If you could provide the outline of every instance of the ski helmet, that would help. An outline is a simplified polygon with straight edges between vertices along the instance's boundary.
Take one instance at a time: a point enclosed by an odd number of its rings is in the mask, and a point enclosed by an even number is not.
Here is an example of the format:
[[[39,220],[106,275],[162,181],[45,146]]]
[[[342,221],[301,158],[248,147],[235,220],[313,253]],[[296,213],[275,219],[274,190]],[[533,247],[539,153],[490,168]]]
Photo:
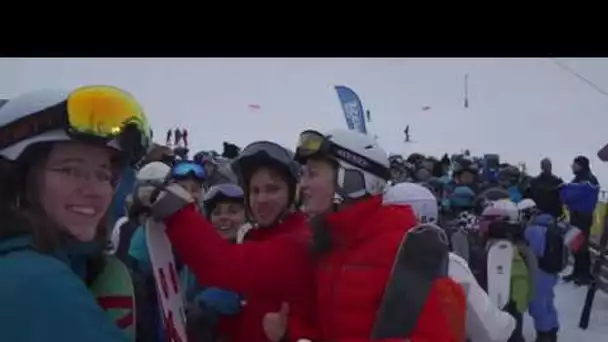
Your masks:
[[[502,220],[511,223],[518,223],[520,218],[519,213],[518,207],[514,202],[509,199],[499,199],[501,200],[492,201],[487,204],[486,208],[482,211],[482,216],[487,217],[491,217],[502,218]]]
[[[257,141],[246,146],[239,156],[234,160],[230,164],[232,170],[237,176],[241,184],[247,183],[252,173],[260,167],[267,167],[276,168],[286,175],[295,185],[300,175],[300,167],[294,160],[294,155],[291,151],[276,143],[268,141]]]
[[[365,196],[382,194],[390,176],[390,167],[388,153],[380,147],[373,137],[354,131],[342,129],[336,129],[324,134],[310,130],[305,131],[301,133],[296,152],[296,160],[300,163],[305,163],[308,158],[329,158],[337,163],[337,186],[336,193],[341,201],[358,199]]]
[[[208,216],[213,211],[219,202],[233,202],[244,203],[245,199],[244,193],[241,187],[235,184],[225,183],[212,186],[206,193],[203,200],[203,204],[205,212]]]
[[[119,151],[129,163],[133,164],[143,157],[150,143],[150,129],[146,118],[141,107],[131,95],[118,88],[106,86],[86,86],[68,92],[57,90],[43,90],[27,93],[9,100],[0,109],[0,157],[13,161],[18,160],[31,146],[43,143],[70,141],[76,140],[99,143]]]
[[[136,176],[136,182],[141,185],[148,184],[160,184],[166,180],[169,175],[171,171],[171,167],[162,162],[157,161],[147,164],[140,169]]]
[[[246,146],[238,157],[229,164],[245,194],[245,202],[247,210],[251,212],[248,199],[249,195],[249,185],[250,179],[254,172],[262,167],[267,167],[277,171],[284,176],[289,188],[289,203],[294,205],[296,198],[297,185],[300,173],[300,169],[299,164],[295,162],[293,152],[276,143],[268,141],[257,141]],[[287,212],[279,216],[279,221]]]
[[[383,196],[383,205],[410,205],[417,217],[419,223],[438,222],[438,205],[437,200],[430,190],[419,184],[406,182],[397,184],[390,187],[386,190]]]
[[[536,204],[534,200],[527,198],[525,198],[517,204],[518,209],[521,211],[529,210],[532,209],[536,208]]]
[[[516,204],[520,213],[520,218],[522,221],[526,221],[530,220],[533,216],[539,213],[539,211],[535,202],[535,201],[529,198],[526,198]]]

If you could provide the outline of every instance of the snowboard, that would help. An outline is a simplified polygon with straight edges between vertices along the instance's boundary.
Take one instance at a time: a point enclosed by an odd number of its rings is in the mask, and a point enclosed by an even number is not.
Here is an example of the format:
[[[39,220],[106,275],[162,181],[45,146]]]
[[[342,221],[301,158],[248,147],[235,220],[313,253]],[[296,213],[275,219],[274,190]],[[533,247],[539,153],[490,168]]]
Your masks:
[[[503,309],[508,303],[510,298],[511,270],[514,248],[513,244],[507,240],[496,240],[489,243],[487,259],[487,291],[490,299],[498,308]]]
[[[164,224],[153,219],[149,218],[146,222],[146,240],[151,262],[154,270],[154,274],[157,292],[163,316],[163,321],[165,332],[165,337],[168,342],[187,342],[186,327],[186,319],[183,298],[180,288],[180,284],[170,243],[165,233],[166,228]]]
[[[605,262],[606,257],[608,257],[608,212],[604,217],[604,222],[603,224],[604,230],[601,236],[599,246],[598,255],[594,261],[591,272],[592,276],[591,282],[590,282],[579,322],[579,327],[582,329],[587,329],[589,322],[593,304],[596,291],[597,293],[599,279],[601,270]]]
[[[90,286],[90,289],[94,294],[99,304],[110,317],[125,333],[131,341],[136,341],[136,324],[135,297],[133,283],[130,273],[126,266],[116,257],[112,255],[107,255],[106,264],[101,273]]]
[[[397,254],[375,322],[372,333],[372,339],[408,338],[415,327],[418,318],[427,299],[433,282],[438,278],[448,274],[449,250],[448,240],[444,231],[436,225],[430,224],[421,224],[406,233]]]

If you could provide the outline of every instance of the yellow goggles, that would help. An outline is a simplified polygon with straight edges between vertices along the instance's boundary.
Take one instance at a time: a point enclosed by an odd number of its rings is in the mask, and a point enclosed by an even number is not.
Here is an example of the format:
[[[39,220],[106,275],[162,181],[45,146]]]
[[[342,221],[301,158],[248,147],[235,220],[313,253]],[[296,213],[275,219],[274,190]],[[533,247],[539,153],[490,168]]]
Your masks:
[[[67,117],[70,130],[75,133],[95,136],[103,138],[112,138],[118,136],[127,125],[134,125],[143,136],[150,139],[151,131],[146,117],[140,104],[128,93],[118,88],[110,86],[86,86],[77,89],[69,95],[66,103],[67,109]]]
[[[329,153],[328,146],[326,143],[326,138],[321,133],[312,130],[308,130],[301,133],[299,137],[296,149],[296,161],[302,162],[306,159],[312,156],[327,153]]]

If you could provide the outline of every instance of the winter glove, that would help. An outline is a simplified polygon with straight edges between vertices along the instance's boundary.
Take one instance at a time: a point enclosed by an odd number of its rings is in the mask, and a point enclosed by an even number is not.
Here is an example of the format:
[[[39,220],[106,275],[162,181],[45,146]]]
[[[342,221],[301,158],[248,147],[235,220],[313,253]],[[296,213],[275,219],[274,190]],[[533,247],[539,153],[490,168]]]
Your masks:
[[[239,313],[241,309],[241,298],[237,293],[213,287],[210,287],[198,293],[195,297],[194,301],[199,307],[212,309],[223,315],[235,315]]]
[[[154,219],[161,221],[173,214],[194,201],[192,197],[183,187],[176,183],[172,183],[161,188],[149,185],[138,187],[136,190],[136,196],[137,200],[142,206],[150,211]]]

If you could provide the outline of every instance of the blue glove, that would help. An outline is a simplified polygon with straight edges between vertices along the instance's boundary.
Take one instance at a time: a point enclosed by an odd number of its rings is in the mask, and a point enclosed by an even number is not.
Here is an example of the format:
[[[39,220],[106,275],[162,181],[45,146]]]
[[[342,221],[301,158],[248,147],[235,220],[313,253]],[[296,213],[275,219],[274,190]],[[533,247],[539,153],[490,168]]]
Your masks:
[[[237,293],[213,287],[210,287],[200,292],[196,295],[194,300],[197,305],[202,308],[209,308],[214,310],[223,315],[235,315],[239,313],[241,309],[241,298]]]

